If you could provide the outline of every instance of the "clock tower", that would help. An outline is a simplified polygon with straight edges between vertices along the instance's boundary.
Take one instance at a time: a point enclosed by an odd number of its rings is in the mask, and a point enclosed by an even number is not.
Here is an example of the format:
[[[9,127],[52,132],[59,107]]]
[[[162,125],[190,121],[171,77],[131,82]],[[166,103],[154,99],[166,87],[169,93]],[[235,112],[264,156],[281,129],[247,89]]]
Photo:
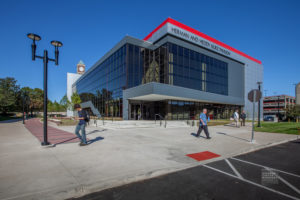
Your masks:
[[[81,59],[77,65],[77,74],[83,74],[85,71],[85,65]]]

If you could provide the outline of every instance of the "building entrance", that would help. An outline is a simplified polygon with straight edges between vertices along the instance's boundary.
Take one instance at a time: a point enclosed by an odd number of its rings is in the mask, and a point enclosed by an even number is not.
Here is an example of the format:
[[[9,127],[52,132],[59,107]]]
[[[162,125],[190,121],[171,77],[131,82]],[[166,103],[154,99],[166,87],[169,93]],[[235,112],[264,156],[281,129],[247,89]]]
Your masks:
[[[155,119],[155,115],[159,115],[163,117],[165,116],[165,102],[161,101],[150,102],[142,101],[138,102],[134,101],[135,102],[131,101],[130,104],[130,119],[133,120],[153,120]]]
[[[229,119],[233,112],[237,109],[241,111],[241,106],[235,105],[216,104],[208,103],[197,102],[187,101],[167,100],[163,101],[139,101],[129,100],[129,107],[130,108],[129,115],[129,119],[134,120],[154,120],[156,115],[157,120],[159,118],[158,115],[159,115],[165,119],[170,120],[183,120],[198,119],[200,114],[205,107],[208,111],[208,114],[211,119]]]

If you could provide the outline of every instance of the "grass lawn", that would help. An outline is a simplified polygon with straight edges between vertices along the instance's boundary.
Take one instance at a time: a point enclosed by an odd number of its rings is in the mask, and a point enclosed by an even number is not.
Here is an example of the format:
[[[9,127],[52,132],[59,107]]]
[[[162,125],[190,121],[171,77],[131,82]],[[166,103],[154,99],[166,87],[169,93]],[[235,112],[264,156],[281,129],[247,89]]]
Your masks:
[[[212,120],[208,122],[208,126],[211,126],[224,125],[232,123],[232,121],[228,120]]]
[[[78,123],[78,121],[70,119],[61,119],[61,124],[58,125],[61,126],[71,126],[79,124]]]
[[[300,123],[290,122],[279,122],[281,123],[273,122],[262,122],[261,125],[261,127],[255,127],[255,131],[262,132],[282,133],[291,134],[299,134],[298,128],[300,128]]]

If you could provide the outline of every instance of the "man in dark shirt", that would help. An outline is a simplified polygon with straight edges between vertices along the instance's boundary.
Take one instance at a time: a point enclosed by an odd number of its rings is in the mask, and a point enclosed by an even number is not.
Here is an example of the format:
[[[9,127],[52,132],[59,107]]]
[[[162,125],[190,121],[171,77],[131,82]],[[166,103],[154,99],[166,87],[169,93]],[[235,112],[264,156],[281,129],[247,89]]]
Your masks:
[[[246,115],[244,109],[241,115],[240,114],[241,122],[241,126],[245,126]]]
[[[83,110],[79,104],[75,104],[74,107],[74,109],[78,111],[78,117],[75,118],[78,120],[79,120],[79,122],[76,127],[75,132],[75,133],[77,136],[81,141],[80,146],[84,146],[87,145],[86,138],[85,128],[86,126],[86,121],[87,115],[85,110]],[[81,136],[79,133],[80,129],[81,131]]]

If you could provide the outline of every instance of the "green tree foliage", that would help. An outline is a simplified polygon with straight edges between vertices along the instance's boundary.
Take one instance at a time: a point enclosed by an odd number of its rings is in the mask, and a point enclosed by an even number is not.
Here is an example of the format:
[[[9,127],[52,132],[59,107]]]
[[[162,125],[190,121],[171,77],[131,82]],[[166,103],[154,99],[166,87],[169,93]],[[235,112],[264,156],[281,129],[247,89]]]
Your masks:
[[[15,79],[11,77],[7,77],[5,78],[0,78],[0,111],[4,114],[12,110],[15,110],[17,105],[18,105],[18,93],[20,89],[20,87]]]
[[[71,97],[71,104],[70,105],[73,110],[74,105],[76,104],[80,104],[81,103],[81,99],[78,93],[76,92],[74,92]]]
[[[295,120],[300,118],[300,105],[289,105],[291,106],[287,106],[286,110],[285,108],[287,118],[290,119]]]
[[[71,106],[71,102],[68,100],[67,95],[64,95],[60,101],[60,104],[65,111],[67,110],[67,108]]]
[[[36,111],[40,112],[43,111],[43,107],[44,93],[42,89],[38,88],[33,89],[29,87],[24,87],[20,89],[20,87],[15,79],[10,77],[0,78],[0,111],[3,115],[9,112],[22,112],[23,108],[23,103],[25,103],[25,112],[31,112],[31,114]],[[48,100],[48,104],[47,106],[49,112],[66,112],[68,107],[73,107],[73,105],[77,103],[81,103],[80,97],[76,92],[72,96],[72,102],[69,101],[65,94],[60,101],[60,102]]]

